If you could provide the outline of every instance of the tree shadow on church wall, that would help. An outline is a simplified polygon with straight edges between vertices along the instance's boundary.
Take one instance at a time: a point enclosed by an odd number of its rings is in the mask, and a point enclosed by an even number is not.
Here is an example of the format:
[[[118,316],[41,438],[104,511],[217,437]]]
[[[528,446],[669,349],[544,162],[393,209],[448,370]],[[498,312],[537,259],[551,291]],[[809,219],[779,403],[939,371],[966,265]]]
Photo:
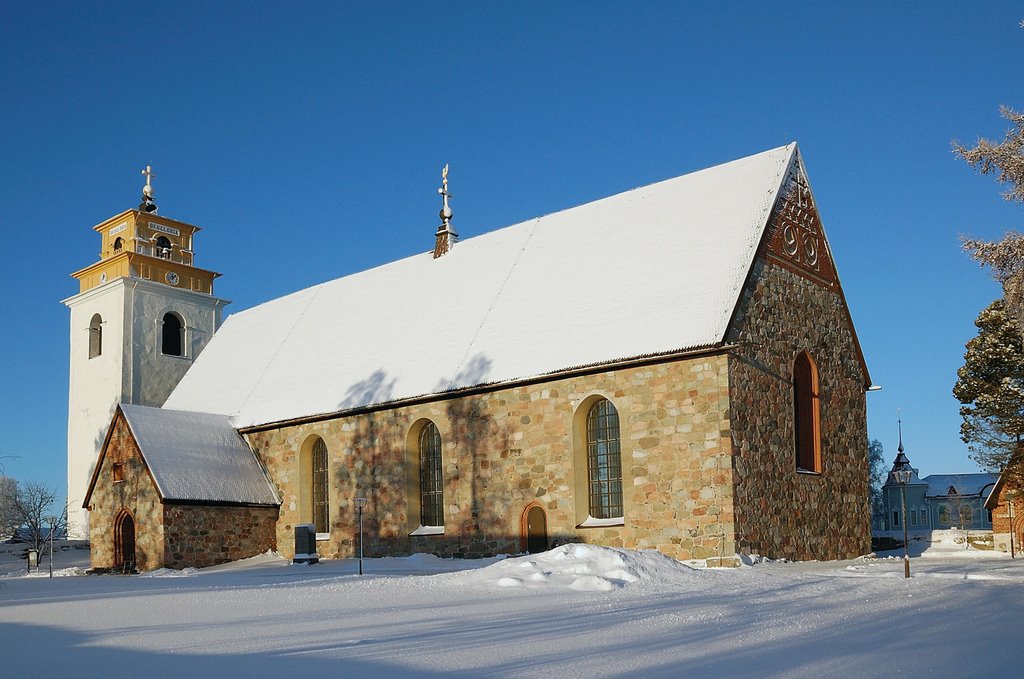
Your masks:
[[[479,394],[366,413],[333,421],[329,449],[341,448],[332,454],[334,495],[332,507],[333,556],[348,556],[358,553],[358,514],[352,500],[359,495],[369,500],[363,515],[364,555],[371,556],[428,552],[443,556],[479,557],[520,551],[520,522],[522,511],[532,499],[532,487],[524,489],[513,465],[502,457],[511,447],[514,432],[503,404],[514,396],[506,391]],[[412,504],[420,501],[406,489],[417,486],[407,476],[419,472],[415,456],[409,449],[409,435],[416,422],[427,418],[436,423],[442,434],[444,478],[445,535],[410,536],[409,520]],[[389,398],[396,380],[380,368],[348,391],[344,402],[356,403]],[[492,363],[484,356],[475,356],[455,378],[452,384],[479,384],[486,380]],[[572,535],[549,536],[560,543],[574,540]]]

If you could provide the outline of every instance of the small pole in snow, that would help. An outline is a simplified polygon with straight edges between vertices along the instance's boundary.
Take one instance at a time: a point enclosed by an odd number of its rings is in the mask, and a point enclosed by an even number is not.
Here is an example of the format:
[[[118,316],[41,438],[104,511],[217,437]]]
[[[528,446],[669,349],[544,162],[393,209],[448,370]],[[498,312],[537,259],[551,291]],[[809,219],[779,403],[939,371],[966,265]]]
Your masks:
[[[367,499],[363,497],[354,497],[354,503],[358,511],[359,533],[359,575],[363,575],[363,527],[362,518],[363,510],[367,503]]]
[[[56,517],[52,515],[46,518],[49,521],[51,528],[49,536],[49,577],[52,578],[53,576],[53,536],[55,528]]]

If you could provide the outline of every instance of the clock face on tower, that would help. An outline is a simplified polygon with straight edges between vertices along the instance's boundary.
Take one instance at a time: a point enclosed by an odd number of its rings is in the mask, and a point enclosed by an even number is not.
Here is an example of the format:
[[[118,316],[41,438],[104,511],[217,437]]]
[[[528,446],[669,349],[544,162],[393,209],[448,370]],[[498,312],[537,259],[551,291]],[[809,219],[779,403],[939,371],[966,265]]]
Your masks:
[[[179,277],[177,273],[173,272],[169,272],[165,274],[165,279],[168,284],[176,286],[179,282]]]

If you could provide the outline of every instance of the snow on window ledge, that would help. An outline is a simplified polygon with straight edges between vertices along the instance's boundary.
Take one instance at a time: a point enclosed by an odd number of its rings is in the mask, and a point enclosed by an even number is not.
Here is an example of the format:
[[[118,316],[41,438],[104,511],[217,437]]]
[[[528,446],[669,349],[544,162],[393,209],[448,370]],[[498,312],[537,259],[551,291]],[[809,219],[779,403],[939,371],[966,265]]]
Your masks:
[[[599,519],[588,515],[588,518],[577,527],[581,528],[592,527],[599,527],[620,526],[624,525],[624,517],[615,517],[603,519]]]
[[[316,541],[326,541],[330,539],[330,533],[316,533]]]
[[[444,535],[444,526],[424,526],[422,525],[408,535],[412,536],[439,535]]]
[[[809,470],[797,467],[796,472],[801,475],[817,476],[821,476],[821,472],[813,470]]]

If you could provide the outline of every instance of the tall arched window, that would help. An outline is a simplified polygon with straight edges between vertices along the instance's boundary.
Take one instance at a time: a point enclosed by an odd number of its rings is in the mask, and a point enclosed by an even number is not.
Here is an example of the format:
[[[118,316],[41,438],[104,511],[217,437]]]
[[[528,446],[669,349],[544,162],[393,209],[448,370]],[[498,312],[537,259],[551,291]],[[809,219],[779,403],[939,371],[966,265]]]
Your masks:
[[[793,375],[795,460],[797,469],[801,471],[821,473],[821,465],[819,411],[819,390],[817,369],[807,352],[802,352],[796,357]]]
[[[441,450],[441,441],[437,427],[431,422],[427,422],[422,429],[419,436],[420,515],[420,521],[423,526],[444,526],[443,499],[443,474]]]
[[[162,338],[161,349],[163,354],[173,356],[184,356],[184,326],[180,317],[173,313],[166,313],[163,318],[162,327]]]
[[[328,457],[326,444],[322,438],[318,438],[313,445],[311,453],[311,492],[313,516],[311,521],[315,524],[317,533],[325,533],[329,531]]]
[[[113,244],[113,251],[116,253],[120,252],[123,248],[123,240],[121,237],[117,237]]]
[[[610,401],[601,398],[591,406],[587,415],[587,447],[589,482],[589,498],[590,516],[597,519],[619,518],[623,516],[623,499],[619,423],[617,411]]]
[[[89,358],[99,357],[102,353],[102,319],[100,314],[94,314],[90,322],[89,329]]]

